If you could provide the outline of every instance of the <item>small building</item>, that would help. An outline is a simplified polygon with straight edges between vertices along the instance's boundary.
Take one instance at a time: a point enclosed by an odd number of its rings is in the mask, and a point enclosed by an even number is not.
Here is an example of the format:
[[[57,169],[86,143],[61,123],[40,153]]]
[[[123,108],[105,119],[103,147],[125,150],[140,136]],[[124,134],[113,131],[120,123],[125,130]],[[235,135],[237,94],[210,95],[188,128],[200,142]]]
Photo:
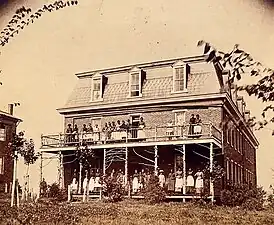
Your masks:
[[[88,178],[97,171],[107,175],[111,170],[122,171],[126,178],[127,182],[132,182],[134,174],[146,170],[151,170],[156,173],[161,169],[167,178],[171,170],[176,174],[178,170],[182,172],[183,181],[182,196],[187,196],[186,184],[188,171],[192,171],[194,175],[208,168],[209,174],[215,169],[215,165],[221,166],[226,174],[217,181],[204,175],[204,189],[213,197],[219,195],[221,190],[229,184],[240,184],[247,183],[256,186],[256,150],[259,144],[251,128],[248,124],[250,113],[246,108],[243,98],[238,95],[235,85],[231,85],[227,82],[230,75],[229,71],[225,71],[218,63],[211,64],[206,62],[206,56],[203,55],[144,63],[86,72],[76,74],[78,82],[67,102],[63,108],[58,109],[59,113],[64,116],[64,133],[53,135],[42,135],[42,152],[54,153],[59,154],[61,163],[60,172],[61,183],[67,186],[75,175],[81,184],[86,170]],[[95,153],[88,165],[85,169],[73,154],[84,144]],[[79,193],[82,193],[80,184]]]
[[[12,140],[13,136],[16,132],[17,125],[22,121],[22,120],[13,116],[13,105],[9,103],[9,108],[8,112],[0,111],[0,192],[9,191],[11,187],[12,178],[13,174],[13,161],[12,154],[9,148],[8,147],[9,144]]]

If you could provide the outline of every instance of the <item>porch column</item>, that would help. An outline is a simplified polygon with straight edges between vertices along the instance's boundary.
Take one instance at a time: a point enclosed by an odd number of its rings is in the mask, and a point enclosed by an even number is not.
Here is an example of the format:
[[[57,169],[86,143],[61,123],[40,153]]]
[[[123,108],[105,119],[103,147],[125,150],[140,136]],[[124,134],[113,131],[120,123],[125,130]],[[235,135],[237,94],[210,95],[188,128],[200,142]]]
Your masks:
[[[39,186],[38,199],[40,196],[42,191],[41,188],[41,184],[43,180],[43,153],[41,150],[40,155],[40,181]]]
[[[211,141],[210,146],[210,174],[212,174],[213,170],[213,144]],[[212,204],[214,201],[214,185],[212,177],[210,175],[210,192]]]
[[[81,194],[82,178],[82,163],[80,160],[79,164],[80,166],[79,175],[79,179],[78,183],[79,185],[78,190],[78,194]]]
[[[59,153],[59,163],[58,178],[59,187],[60,189],[64,188],[64,178],[63,171],[64,173],[63,168],[63,156],[60,150]]]
[[[125,152],[125,185],[129,184],[128,183],[128,147],[126,147]]]
[[[183,150],[182,148],[183,152],[183,195],[187,194],[186,193],[186,159],[185,161],[186,157],[186,151],[185,144],[183,144]],[[185,198],[183,200],[185,203]]]
[[[155,157],[154,169],[155,175],[158,175],[158,148],[156,145],[154,148],[155,154],[154,159]]]
[[[106,149],[104,149],[103,156],[103,174],[105,177],[106,173]]]

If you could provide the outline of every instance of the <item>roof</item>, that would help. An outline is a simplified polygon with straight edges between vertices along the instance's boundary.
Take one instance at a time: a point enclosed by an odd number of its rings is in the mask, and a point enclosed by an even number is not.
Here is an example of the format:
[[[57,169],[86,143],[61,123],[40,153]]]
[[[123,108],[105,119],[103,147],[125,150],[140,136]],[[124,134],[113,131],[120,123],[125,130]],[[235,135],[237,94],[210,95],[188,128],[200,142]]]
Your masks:
[[[142,86],[142,100],[161,99],[177,95],[172,92],[173,86],[173,72],[172,74],[171,66],[179,60],[189,63],[198,63],[205,62],[204,56],[198,56],[196,57],[180,58],[141,64],[137,64],[126,66],[80,73],[76,74],[79,78],[77,84],[68,99],[64,107],[67,108],[96,105],[97,106],[113,103],[132,101],[133,99],[128,97],[129,93],[129,78],[128,73],[134,66],[148,71],[146,78]],[[198,94],[219,93],[220,87],[216,73],[210,64],[205,63],[205,68],[195,68],[195,66],[191,66],[191,71],[187,83],[187,93],[180,93],[180,96],[186,96],[192,94],[200,95]],[[91,101],[92,89],[92,76],[97,73],[107,76],[108,80],[104,90],[102,101]],[[137,101],[141,99],[135,98]]]
[[[13,119],[19,121],[23,121],[21,119],[9,114],[10,113],[5,112],[0,110],[0,116],[9,117],[7,118]]]

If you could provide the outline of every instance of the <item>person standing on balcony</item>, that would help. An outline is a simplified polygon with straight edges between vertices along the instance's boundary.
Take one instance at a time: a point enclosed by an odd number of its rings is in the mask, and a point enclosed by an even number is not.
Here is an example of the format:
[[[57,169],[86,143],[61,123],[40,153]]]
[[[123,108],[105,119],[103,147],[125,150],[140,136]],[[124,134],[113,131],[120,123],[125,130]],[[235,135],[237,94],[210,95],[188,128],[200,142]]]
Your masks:
[[[167,124],[167,128],[166,133],[168,137],[169,141],[170,140],[172,139],[172,135],[174,135],[173,128],[173,124],[171,119]]]
[[[97,123],[93,129],[94,137],[94,141],[96,142],[100,140],[100,132],[98,124]]]
[[[68,127],[66,131],[67,142],[69,143],[72,142],[73,137],[72,136],[73,130],[70,123],[69,125],[68,123]]]
[[[145,133],[144,129],[145,127],[145,123],[143,119],[143,117],[140,117],[139,125],[138,129],[139,127],[138,132],[138,138],[145,138]]]
[[[102,130],[102,136],[103,134],[102,139],[104,141],[106,141],[108,139],[109,139],[108,125],[106,122]]]
[[[88,124],[87,133],[87,139],[90,141],[94,140],[93,139],[93,134],[92,136],[93,131],[92,124],[90,123]]]
[[[82,133],[82,137],[85,142],[87,139],[87,134],[88,130],[85,123],[84,125],[83,123]]]
[[[202,122],[198,114],[197,114],[195,119],[194,134],[197,134],[195,135],[200,134],[201,134],[202,130],[201,125]]]
[[[74,142],[78,142],[79,139],[78,128],[76,123],[74,126],[73,132]]]
[[[192,114],[190,119],[189,122],[189,135],[193,135],[194,133],[194,128],[196,121],[194,114]]]

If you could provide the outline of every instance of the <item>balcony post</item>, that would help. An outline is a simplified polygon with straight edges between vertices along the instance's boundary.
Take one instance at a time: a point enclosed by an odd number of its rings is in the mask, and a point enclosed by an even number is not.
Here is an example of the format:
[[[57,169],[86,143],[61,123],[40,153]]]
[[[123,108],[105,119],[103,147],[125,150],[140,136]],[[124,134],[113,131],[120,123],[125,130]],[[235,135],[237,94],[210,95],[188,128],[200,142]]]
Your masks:
[[[186,147],[184,143],[183,145],[183,195],[187,194],[186,193]],[[185,202],[185,198],[184,197],[183,202]]]
[[[78,194],[81,194],[82,178],[82,163],[80,160],[79,164],[80,168],[79,173],[79,180],[78,184],[79,184],[78,190]]]
[[[213,168],[213,144],[211,141],[210,146],[210,175],[211,173],[210,178],[210,192],[212,204],[214,201],[214,184],[212,176]]]
[[[106,149],[104,149],[103,156],[103,174],[105,177],[106,173]]]
[[[156,144],[154,148],[155,154],[154,156],[155,160],[154,166],[154,170],[156,177],[158,174],[158,148]]]

